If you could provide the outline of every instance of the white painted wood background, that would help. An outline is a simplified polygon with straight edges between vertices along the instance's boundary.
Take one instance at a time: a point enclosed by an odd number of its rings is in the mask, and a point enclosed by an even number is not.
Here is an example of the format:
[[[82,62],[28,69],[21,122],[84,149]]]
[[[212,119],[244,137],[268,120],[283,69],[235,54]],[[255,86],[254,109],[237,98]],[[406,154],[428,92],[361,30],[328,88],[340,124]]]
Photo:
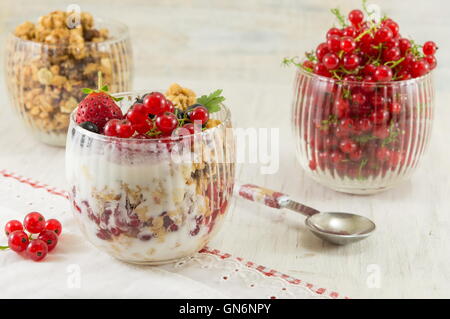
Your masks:
[[[151,89],[165,87],[175,80],[199,92],[222,88],[232,109],[235,127],[281,127],[281,141],[280,170],[274,175],[259,175],[259,165],[250,164],[239,165],[239,179],[283,191],[303,202],[319,209],[358,212],[376,220],[379,229],[371,239],[346,247],[336,247],[325,244],[308,233],[303,225],[302,218],[288,212],[281,213],[240,200],[233,201],[224,228],[212,242],[210,246],[253,261],[356,298],[450,297],[450,203],[449,119],[450,47],[448,40],[450,35],[449,2],[443,0],[415,1],[378,1],[379,5],[400,23],[404,34],[413,36],[420,42],[432,39],[439,44],[439,66],[436,74],[437,110],[431,146],[419,170],[410,181],[379,195],[362,197],[340,194],[320,186],[305,176],[295,159],[289,127],[289,114],[294,70],[280,67],[282,57],[297,55],[316,46],[323,38],[327,28],[332,24],[329,8],[338,6],[346,12],[359,5],[359,1],[268,0],[176,1],[112,0],[78,1],[82,8],[98,16],[114,18],[128,24],[132,35],[136,68],[134,85],[135,89]],[[12,116],[2,77],[0,81],[0,168],[11,170],[61,188],[65,186],[63,149],[49,147],[35,142]],[[0,0],[0,40],[2,52],[6,30],[28,18],[33,18],[58,8],[65,9],[65,4],[55,0]],[[380,280],[378,289],[367,285],[379,271]]]

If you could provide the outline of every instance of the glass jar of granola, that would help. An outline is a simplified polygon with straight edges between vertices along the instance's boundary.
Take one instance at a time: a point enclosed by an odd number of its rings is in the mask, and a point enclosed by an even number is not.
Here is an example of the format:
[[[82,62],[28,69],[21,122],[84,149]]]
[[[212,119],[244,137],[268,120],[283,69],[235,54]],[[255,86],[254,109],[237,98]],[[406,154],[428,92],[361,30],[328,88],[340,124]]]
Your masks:
[[[150,265],[168,263],[193,254],[202,249],[220,228],[228,209],[233,191],[235,172],[235,146],[229,110],[222,104],[220,110],[211,114],[203,129],[188,135],[178,136],[145,136],[139,135],[127,138],[98,134],[84,128],[76,122],[76,111],[72,113],[66,148],[66,173],[72,210],[85,238],[98,248],[121,260],[132,263]],[[197,102],[193,92],[174,84],[166,94],[176,107],[184,108]],[[113,96],[124,99],[117,103],[124,113],[143,98],[141,93],[120,93]]]
[[[125,91],[130,89],[132,76],[132,57],[130,40],[127,27],[121,23],[98,20],[94,21],[91,15],[83,12],[75,20],[70,12],[55,11],[45,16],[42,16],[37,23],[27,22],[17,27],[7,40],[5,56],[6,68],[6,81],[12,105],[35,137],[47,144],[64,147],[69,123],[69,116],[83,96],[82,88],[96,87],[98,73],[101,72],[104,84],[108,85],[111,92]]]

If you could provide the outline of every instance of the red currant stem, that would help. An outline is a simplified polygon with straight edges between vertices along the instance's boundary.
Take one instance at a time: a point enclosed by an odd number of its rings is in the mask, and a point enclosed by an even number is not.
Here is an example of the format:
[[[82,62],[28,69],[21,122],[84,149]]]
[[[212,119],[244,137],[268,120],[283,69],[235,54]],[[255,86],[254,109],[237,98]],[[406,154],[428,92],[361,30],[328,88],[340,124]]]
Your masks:
[[[371,23],[371,27],[356,37],[354,41],[357,42],[358,42],[366,35],[370,33],[372,34],[379,25],[380,24]]]
[[[402,57],[402,58],[396,61],[390,61],[385,63],[385,65],[391,67],[392,69],[394,68],[405,60],[405,57]]]
[[[345,20],[344,16],[343,16],[338,8],[335,8],[330,10],[333,15],[335,15],[342,27],[346,27],[347,25],[345,21]]]
[[[370,11],[369,13],[367,6],[367,0],[362,0],[362,6],[363,10],[368,16],[369,17],[374,13],[375,13],[374,11]]]
[[[424,56],[420,51],[419,49],[423,46],[416,44],[414,40],[410,40],[411,46],[411,47],[407,52],[412,54],[416,57],[421,58],[425,57]]]
[[[289,58],[285,57],[282,62],[282,65],[287,66],[293,65],[297,67],[301,67],[302,65],[299,63],[295,61],[299,58],[297,56],[295,57]]]
[[[5,250],[9,249],[9,246],[0,246],[0,250]]]
[[[333,74],[334,77],[339,80],[343,80],[341,79],[343,78],[338,75],[338,71],[336,70],[331,70],[330,73]]]
[[[146,135],[151,136],[151,137],[160,135],[162,132],[157,130],[152,130],[148,132],[147,131]]]
[[[317,62],[317,58],[314,53],[315,52],[311,51],[309,52],[305,52],[305,55],[309,61],[313,62]]]
[[[359,166],[359,176],[363,175],[362,174],[362,171],[365,166],[367,165],[368,161],[367,159],[363,159],[362,161],[361,159],[361,162]]]

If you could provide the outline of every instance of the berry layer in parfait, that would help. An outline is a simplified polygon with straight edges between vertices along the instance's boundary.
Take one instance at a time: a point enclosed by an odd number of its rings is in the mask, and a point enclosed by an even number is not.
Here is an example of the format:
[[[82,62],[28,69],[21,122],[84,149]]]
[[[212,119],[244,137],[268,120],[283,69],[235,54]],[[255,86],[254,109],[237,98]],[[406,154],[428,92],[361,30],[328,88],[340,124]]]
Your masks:
[[[437,66],[435,55],[438,47],[430,40],[421,45],[401,35],[399,25],[392,19],[385,16],[376,20],[363,2],[364,11],[354,10],[349,13],[347,19],[336,9],[331,10],[341,24],[340,28],[334,27],[328,30],[325,41],[319,44],[315,51],[307,52],[304,59],[286,58],[284,62],[297,68],[292,111],[293,128],[297,145],[297,156],[302,166],[310,176],[320,183],[338,191],[357,194],[371,194],[387,189],[408,178],[417,166],[428,144],[433,115],[434,91],[432,72]]]
[[[231,125],[230,112],[222,103],[221,90],[199,97],[191,90],[174,83],[165,93],[152,91],[109,95],[106,87],[95,90],[86,90],[87,95],[72,115],[66,148],[66,173],[69,183],[72,209],[84,235],[95,246],[117,258],[131,263],[148,264],[158,264],[170,262],[193,254],[205,246],[219,228],[227,211],[234,183],[235,158],[234,140],[230,131]]]

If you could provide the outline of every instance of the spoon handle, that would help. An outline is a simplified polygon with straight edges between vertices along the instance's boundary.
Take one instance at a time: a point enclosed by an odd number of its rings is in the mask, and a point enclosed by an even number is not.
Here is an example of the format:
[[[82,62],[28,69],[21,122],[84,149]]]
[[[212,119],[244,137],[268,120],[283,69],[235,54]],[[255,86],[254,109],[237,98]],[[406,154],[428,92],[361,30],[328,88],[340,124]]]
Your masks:
[[[319,213],[319,211],[307,206],[291,200],[289,195],[251,184],[240,184],[236,183],[235,187],[235,191],[238,196],[251,201],[257,202],[269,207],[278,209],[285,208],[289,209],[302,214],[306,216],[310,216]]]

